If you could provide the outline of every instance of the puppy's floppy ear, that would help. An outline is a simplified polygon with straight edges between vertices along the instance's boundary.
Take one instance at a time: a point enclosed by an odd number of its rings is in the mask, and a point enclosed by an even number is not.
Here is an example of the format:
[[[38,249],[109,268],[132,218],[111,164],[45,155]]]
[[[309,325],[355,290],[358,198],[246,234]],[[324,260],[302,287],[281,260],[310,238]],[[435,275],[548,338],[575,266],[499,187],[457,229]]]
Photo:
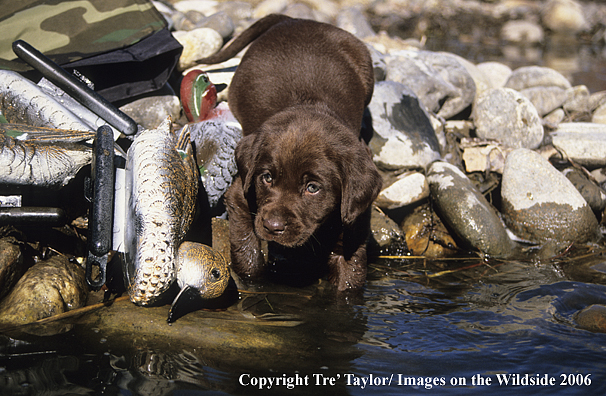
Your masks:
[[[242,137],[237,146],[235,152],[235,157],[238,169],[239,176],[242,180],[242,185],[244,193],[246,196],[252,184],[255,171],[254,169],[256,160],[255,134]]]
[[[352,225],[358,217],[369,208],[373,201],[377,198],[382,186],[382,179],[372,159],[370,150],[364,143],[360,142],[352,148],[353,155],[349,156],[342,181],[341,218],[344,225]]]

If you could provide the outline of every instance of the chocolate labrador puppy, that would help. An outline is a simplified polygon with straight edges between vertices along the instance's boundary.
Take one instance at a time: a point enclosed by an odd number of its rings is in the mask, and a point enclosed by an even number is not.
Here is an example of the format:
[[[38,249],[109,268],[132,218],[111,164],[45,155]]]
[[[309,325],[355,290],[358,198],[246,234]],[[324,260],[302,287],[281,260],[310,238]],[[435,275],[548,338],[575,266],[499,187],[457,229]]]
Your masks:
[[[290,263],[325,264],[331,282],[341,291],[363,286],[366,278],[366,247],[370,226],[370,207],[380,191],[381,179],[367,146],[360,138],[363,113],[372,96],[374,81],[371,59],[365,45],[352,35],[332,25],[273,14],[256,22],[216,55],[199,61],[206,64],[217,63],[228,59],[252,42],[236,71],[228,91],[228,105],[243,127],[243,137],[235,150],[239,175],[225,195],[229,219],[232,266],[237,273],[246,277],[259,276],[268,270],[261,249],[261,240],[269,241],[270,256],[276,262],[282,257],[289,257]]]

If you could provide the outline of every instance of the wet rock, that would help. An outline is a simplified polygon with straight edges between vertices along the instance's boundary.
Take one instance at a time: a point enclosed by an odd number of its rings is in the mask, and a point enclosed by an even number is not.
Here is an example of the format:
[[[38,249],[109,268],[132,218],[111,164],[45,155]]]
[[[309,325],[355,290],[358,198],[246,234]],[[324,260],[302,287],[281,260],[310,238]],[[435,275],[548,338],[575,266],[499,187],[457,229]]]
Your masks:
[[[170,86],[167,85],[159,91],[150,96],[138,99],[120,107],[120,110],[126,114],[145,129],[154,129],[169,116],[174,120],[178,120],[181,112],[181,102]]]
[[[396,177],[392,183],[384,187],[375,201],[376,205],[385,209],[395,209],[415,203],[429,196],[429,188],[425,177],[422,173],[416,172],[408,172]]]
[[[362,39],[376,35],[367,19],[362,12],[361,7],[349,7],[341,10],[336,20],[336,26],[351,33],[361,39]]]
[[[534,106],[539,116],[543,116],[562,106],[569,98],[568,90],[560,87],[552,86],[549,87],[539,86],[537,87],[533,87],[520,90],[519,92],[530,100],[530,101]]]
[[[579,169],[572,167],[570,167],[563,170],[562,172],[571,182],[583,197],[593,211],[597,213],[602,212],[606,207],[606,192],[600,187],[591,181],[589,179],[586,174]]]
[[[88,287],[86,283],[84,269],[63,256],[54,256],[49,259],[39,262],[27,270],[7,297],[0,301],[0,323],[4,325],[18,325],[25,324],[84,306],[88,292]],[[45,328],[53,334],[58,330],[54,328]]]
[[[515,234],[523,239],[539,243],[547,242],[554,243],[562,247],[572,242],[584,242],[597,240],[597,220],[587,203],[570,181],[544,158],[537,153],[526,149],[518,149],[510,153],[506,161],[502,181],[501,193],[503,204],[502,211],[504,219],[507,225]]]
[[[434,162],[429,168],[427,177],[432,197],[441,218],[459,237],[468,246],[476,249],[485,254],[496,257],[509,257],[513,252],[514,245],[509,237],[503,224],[494,209],[463,172],[455,166],[445,162]]]
[[[549,87],[551,86],[566,89],[571,88],[571,84],[562,74],[551,68],[539,66],[527,66],[514,69],[504,87],[520,91],[527,88],[538,87],[538,86]]]
[[[594,332],[606,333],[606,306],[597,304],[594,304],[578,312],[575,316],[575,322],[579,328]]]
[[[199,28],[187,32],[181,31],[174,32],[173,35],[183,47],[183,51],[179,60],[178,67],[179,70],[184,70],[195,65],[197,60],[211,55],[217,52],[223,45],[223,39],[219,33],[212,29],[208,28]]]
[[[379,248],[380,249],[386,249],[392,247],[399,247],[400,249],[407,250],[404,234],[397,224],[377,207],[373,205],[371,213],[371,232],[372,238]]]
[[[544,39],[544,33],[542,28],[538,23],[528,20],[510,20],[505,22],[501,29],[501,38],[506,41],[528,45],[542,43]]]
[[[533,149],[538,147],[543,139],[543,127],[539,116],[535,108],[527,98],[518,92],[508,88],[495,88],[480,94],[475,103],[473,113],[473,117],[476,128],[476,133],[479,138],[496,140],[507,146],[515,148],[523,147]]]
[[[557,129],[550,134],[551,143],[567,157],[579,164],[585,166],[592,168],[606,166],[606,125],[604,124],[577,122],[559,124]]]
[[[428,204],[415,208],[412,213],[405,218],[400,227],[405,233],[407,245],[413,255],[436,258],[441,257],[447,257],[451,256],[457,252],[457,246],[455,241],[446,228],[441,220],[431,208],[432,207]]]
[[[0,299],[7,295],[21,276],[25,269],[23,265],[23,257],[20,244],[14,237],[5,237],[0,240]]]
[[[476,94],[476,87],[473,79],[465,68],[457,61],[455,55],[428,51],[397,51],[387,58],[387,75],[385,79],[402,83],[408,86],[415,93],[430,112],[434,112],[440,116],[447,119],[459,113],[471,104]]]
[[[424,168],[430,163],[440,157],[439,144],[434,130],[426,112],[420,104],[417,96],[402,84],[390,81],[376,83],[372,100],[369,105],[374,133],[369,145],[373,154],[373,161],[385,169],[394,170],[405,168]]]
[[[587,28],[587,22],[585,19],[582,6],[579,2],[571,0],[549,0],[544,5],[542,11],[542,22],[547,28],[554,32],[568,35],[577,33]]]
[[[499,88],[504,87],[512,72],[510,67],[499,62],[484,62],[477,65],[476,66],[487,78],[490,83],[490,88]]]

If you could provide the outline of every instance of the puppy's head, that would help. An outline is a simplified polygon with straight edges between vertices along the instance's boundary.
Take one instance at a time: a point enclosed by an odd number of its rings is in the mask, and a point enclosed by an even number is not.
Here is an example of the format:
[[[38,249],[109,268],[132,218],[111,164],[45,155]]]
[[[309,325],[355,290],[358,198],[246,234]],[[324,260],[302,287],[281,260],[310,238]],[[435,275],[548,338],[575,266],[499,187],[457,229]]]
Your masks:
[[[337,214],[345,226],[351,225],[361,213],[367,210],[378,194],[381,186],[381,178],[371,158],[369,149],[353,133],[332,117],[314,112],[291,111],[278,114],[263,124],[259,131],[242,139],[236,149],[236,158],[245,196],[253,203],[250,210],[255,211],[255,231],[260,238],[289,247],[300,246],[333,214]]]

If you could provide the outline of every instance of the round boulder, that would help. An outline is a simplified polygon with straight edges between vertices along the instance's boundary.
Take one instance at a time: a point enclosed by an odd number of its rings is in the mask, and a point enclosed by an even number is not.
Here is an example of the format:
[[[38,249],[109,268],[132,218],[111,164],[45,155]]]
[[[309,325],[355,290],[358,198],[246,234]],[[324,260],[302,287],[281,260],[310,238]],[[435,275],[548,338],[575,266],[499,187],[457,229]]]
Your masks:
[[[586,242],[595,240],[598,236],[598,223],[588,204],[570,181],[544,158],[536,152],[526,149],[518,149],[511,152],[506,160],[503,174],[501,191],[503,204],[502,210],[504,219],[508,227],[519,237],[537,243],[552,242],[559,246],[564,246],[573,242]]]

